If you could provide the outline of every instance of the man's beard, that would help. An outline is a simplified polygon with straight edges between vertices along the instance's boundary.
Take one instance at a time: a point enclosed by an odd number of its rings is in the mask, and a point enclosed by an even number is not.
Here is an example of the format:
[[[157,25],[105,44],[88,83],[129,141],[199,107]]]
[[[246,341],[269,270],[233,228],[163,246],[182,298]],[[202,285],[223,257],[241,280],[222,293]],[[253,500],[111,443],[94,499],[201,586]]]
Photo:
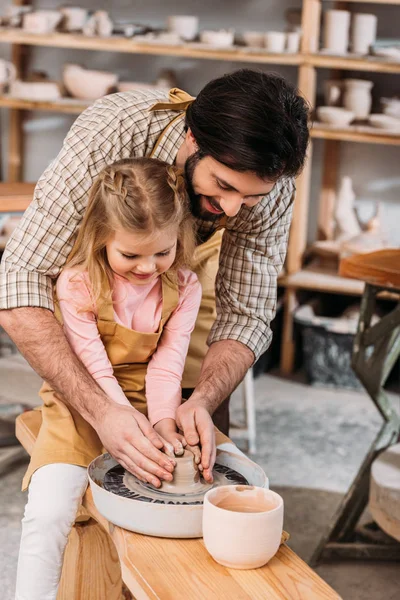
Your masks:
[[[202,207],[201,199],[203,195],[196,194],[193,185],[193,179],[195,170],[204,155],[201,151],[197,151],[186,160],[184,169],[185,173],[186,187],[190,202],[190,209],[194,217],[201,217],[210,219],[214,219],[219,216],[208,211]]]

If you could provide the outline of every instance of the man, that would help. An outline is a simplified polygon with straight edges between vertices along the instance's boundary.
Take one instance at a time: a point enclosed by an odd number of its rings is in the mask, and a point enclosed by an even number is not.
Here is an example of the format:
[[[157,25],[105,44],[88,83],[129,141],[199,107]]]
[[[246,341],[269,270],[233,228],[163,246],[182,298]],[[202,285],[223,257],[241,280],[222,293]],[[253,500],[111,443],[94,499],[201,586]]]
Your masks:
[[[132,156],[152,156],[185,169],[193,213],[197,218],[199,238],[203,243],[224,226],[216,285],[217,316],[208,337],[209,344],[194,391],[177,411],[177,421],[190,445],[201,444],[204,475],[209,481],[215,458],[215,438],[211,416],[238,385],[254,361],[268,346],[271,340],[270,322],[275,312],[277,277],[284,260],[295,190],[294,178],[303,168],[309,136],[307,103],[296,91],[279,76],[243,69],[210,82],[192,102],[177,95],[174,106],[162,100],[157,92],[131,92],[107,96],[82,113],[72,127],[58,156],[39,179],[32,203],[8,245],[2,262],[0,278],[0,322],[35,370],[94,427],[105,447],[122,465],[133,473],[140,467],[153,483],[166,477],[171,467],[161,450],[163,444],[144,416],[133,409],[113,403],[98,386],[71,350],[60,326],[53,315],[52,283],[65,263],[75,238],[93,179],[106,164]],[[205,298],[204,321],[214,311],[209,298]],[[200,253],[199,268],[206,264]]]

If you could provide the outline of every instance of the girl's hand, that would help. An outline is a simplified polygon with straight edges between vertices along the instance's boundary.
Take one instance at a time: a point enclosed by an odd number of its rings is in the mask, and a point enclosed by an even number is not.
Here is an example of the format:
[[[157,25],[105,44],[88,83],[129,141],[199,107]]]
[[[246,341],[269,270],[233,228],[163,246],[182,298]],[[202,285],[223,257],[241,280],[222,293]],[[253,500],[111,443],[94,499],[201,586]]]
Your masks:
[[[165,453],[173,458],[175,456],[180,456],[184,453],[184,449],[187,444],[182,434],[178,433],[175,420],[171,418],[164,418],[154,425],[154,429],[165,442]]]

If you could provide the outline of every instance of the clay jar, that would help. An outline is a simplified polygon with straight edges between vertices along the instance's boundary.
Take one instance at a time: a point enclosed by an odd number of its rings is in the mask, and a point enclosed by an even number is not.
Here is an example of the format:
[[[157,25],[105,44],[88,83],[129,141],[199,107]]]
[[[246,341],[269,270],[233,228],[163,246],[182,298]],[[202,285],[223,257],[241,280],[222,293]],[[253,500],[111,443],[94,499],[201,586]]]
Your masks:
[[[194,454],[186,450],[185,450],[183,455],[179,457],[175,457],[176,465],[173,474],[173,482],[163,481],[159,489],[165,492],[176,494],[184,494],[193,492],[202,487],[199,472],[194,462]]]
[[[276,493],[270,490],[253,486],[222,486],[208,491],[204,497],[203,518],[203,536],[206,549],[217,562],[229,568],[244,569],[258,568],[266,564],[277,552],[280,544],[283,527],[283,499]]]
[[[351,79],[346,79],[344,83],[345,89],[343,99],[344,107],[354,113],[356,120],[363,120],[367,118],[371,111],[372,101],[371,91],[373,86],[373,82],[367,80]]]

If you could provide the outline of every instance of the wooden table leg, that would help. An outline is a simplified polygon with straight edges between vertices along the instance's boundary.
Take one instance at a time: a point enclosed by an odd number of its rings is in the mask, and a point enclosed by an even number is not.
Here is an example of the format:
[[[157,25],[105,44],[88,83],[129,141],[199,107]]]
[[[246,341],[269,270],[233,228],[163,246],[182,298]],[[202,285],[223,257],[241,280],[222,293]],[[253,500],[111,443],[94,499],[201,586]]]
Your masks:
[[[120,600],[125,597],[122,594],[122,585],[120,564],[118,555],[111,537],[94,519],[76,522],[70,534],[65,554],[62,575],[57,600]]]

